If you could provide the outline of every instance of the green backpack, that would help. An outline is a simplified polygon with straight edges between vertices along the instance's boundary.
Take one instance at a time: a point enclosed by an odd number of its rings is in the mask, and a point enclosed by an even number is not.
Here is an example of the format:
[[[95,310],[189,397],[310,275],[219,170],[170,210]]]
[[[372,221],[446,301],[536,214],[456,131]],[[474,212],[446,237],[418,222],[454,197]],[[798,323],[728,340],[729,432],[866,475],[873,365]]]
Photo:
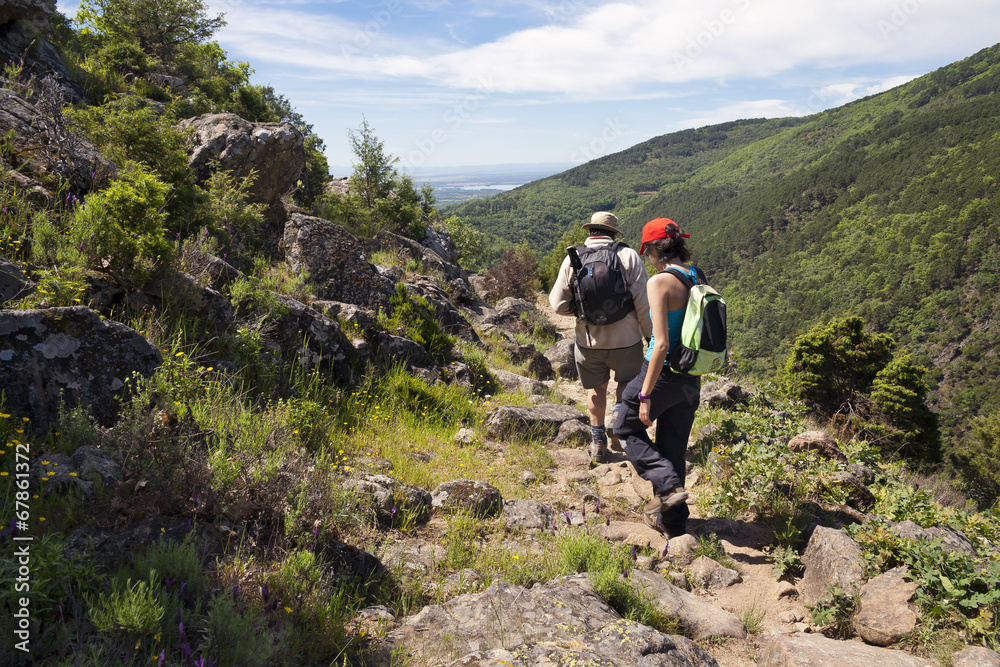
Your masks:
[[[722,372],[727,367],[727,332],[726,303],[715,289],[708,285],[704,273],[696,267],[697,284],[684,270],[671,268],[663,269],[675,275],[690,289],[679,344],[673,347],[668,356],[668,364],[673,371],[687,375],[698,376],[711,372]]]

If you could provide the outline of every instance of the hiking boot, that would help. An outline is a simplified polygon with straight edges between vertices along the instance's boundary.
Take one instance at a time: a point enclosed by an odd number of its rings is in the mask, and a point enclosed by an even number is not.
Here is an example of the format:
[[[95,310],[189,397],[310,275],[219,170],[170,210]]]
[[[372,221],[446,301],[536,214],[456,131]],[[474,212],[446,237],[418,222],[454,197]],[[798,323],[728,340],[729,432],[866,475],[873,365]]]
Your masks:
[[[607,441],[594,439],[591,443],[589,449],[589,454],[591,458],[592,464],[596,465],[604,463],[607,455]]]
[[[689,492],[682,487],[678,486],[670,491],[652,499],[648,502],[644,508],[644,516],[657,515],[668,509],[681,504],[685,502],[689,496]]]
[[[663,518],[661,514],[647,514],[643,513],[643,520],[644,524],[662,534],[669,540],[680,536],[686,534],[686,525],[682,524],[673,524],[663,525]]]
[[[650,513],[643,513],[643,522],[649,527],[664,535],[669,537],[666,530],[661,523],[659,513],[648,514]]]

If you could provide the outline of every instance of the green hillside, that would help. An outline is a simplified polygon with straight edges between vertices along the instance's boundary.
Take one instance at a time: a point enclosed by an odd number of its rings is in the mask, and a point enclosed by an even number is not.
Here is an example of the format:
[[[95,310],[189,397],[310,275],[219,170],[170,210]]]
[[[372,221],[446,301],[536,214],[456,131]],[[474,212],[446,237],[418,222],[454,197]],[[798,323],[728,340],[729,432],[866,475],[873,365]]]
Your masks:
[[[993,326],[1000,262],[997,181],[1000,161],[1000,46],[995,46],[890,91],[806,118],[740,121],[666,135],[505,194],[451,208],[491,235],[516,241],[526,237],[544,251],[598,208],[617,211],[631,242],[644,222],[654,217],[669,216],[691,232],[697,260],[729,298],[735,355],[741,369],[763,377],[772,376],[796,336],[831,316],[850,313],[863,316],[874,329],[891,333],[919,362],[931,368],[928,378],[946,434],[966,429],[971,415],[993,413],[1000,399],[992,381],[1000,370],[993,348],[1000,334]]]

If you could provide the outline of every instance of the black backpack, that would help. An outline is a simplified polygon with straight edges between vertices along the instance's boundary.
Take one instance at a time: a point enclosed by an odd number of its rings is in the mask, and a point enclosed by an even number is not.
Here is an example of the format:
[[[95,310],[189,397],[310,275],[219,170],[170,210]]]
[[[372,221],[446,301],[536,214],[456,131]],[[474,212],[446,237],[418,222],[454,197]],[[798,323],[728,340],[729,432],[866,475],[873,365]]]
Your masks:
[[[573,275],[571,283],[577,317],[595,325],[607,325],[621,320],[634,310],[631,293],[618,258],[618,249],[626,244],[619,242],[596,247],[576,246],[567,248]]]

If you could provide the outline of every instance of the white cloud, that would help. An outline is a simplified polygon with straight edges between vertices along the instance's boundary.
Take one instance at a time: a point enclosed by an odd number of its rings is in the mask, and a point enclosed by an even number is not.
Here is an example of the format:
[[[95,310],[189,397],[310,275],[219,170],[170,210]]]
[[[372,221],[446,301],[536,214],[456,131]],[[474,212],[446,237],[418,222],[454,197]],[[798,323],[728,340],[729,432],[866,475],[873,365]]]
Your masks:
[[[676,122],[676,130],[701,127],[738,119],[763,118],[775,118],[804,115],[800,107],[789,104],[786,100],[774,99],[744,101],[701,112],[700,114],[684,118]]]
[[[989,43],[1000,17],[1000,3],[983,0],[954,0],[946,5],[925,0],[842,0],[836,3],[806,3],[787,0],[717,0],[700,4],[675,0],[623,0],[589,7],[580,2],[542,3],[531,2],[502,4],[496,11],[512,11],[511,5],[527,5],[560,19],[546,25],[516,30],[494,40],[469,47],[453,41],[446,44],[408,33],[406,17],[375,6],[368,15],[349,20],[313,16],[285,7],[277,10],[258,5],[253,13],[230,13],[225,40],[248,54],[314,71],[331,79],[388,80],[413,77],[435,86],[474,88],[487,80],[502,92],[560,94],[592,99],[608,95],[626,95],[689,82],[771,77],[798,67],[829,67],[880,62],[903,62],[972,42]],[[475,12],[483,6],[474,5],[465,11]]]

